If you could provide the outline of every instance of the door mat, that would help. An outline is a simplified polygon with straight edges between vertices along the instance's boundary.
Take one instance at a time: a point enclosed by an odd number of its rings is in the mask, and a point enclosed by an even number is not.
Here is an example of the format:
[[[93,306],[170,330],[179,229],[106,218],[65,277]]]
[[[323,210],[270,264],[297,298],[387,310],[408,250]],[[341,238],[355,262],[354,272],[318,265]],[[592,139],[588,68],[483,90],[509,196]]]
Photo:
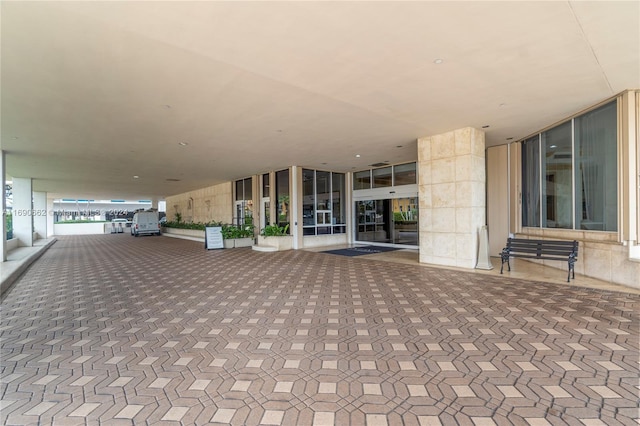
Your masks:
[[[399,250],[399,248],[392,247],[378,246],[365,246],[361,247],[356,247],[348,248],[325,251],[321,252],[330,254],[346,256],[358,256],[392,251]]]

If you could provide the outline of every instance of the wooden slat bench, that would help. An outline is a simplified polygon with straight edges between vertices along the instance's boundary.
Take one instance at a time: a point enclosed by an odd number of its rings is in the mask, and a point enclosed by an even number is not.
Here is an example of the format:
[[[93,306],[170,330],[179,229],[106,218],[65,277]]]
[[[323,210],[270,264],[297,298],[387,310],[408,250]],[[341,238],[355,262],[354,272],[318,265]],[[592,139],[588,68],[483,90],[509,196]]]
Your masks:
[[[567,282],[570,282],[571,277],[575,278],[575,274],[574,265],[577,260],[578,254],[578,241],[572,241],[536,240],[526,239],[508,238],[506,247],[502,249],[501,256],[502,263],[500,273],[502,274],[505,261],[511,271],[509,258],[514,257],[549,260],[560,260],[568,262],[568,275]]]

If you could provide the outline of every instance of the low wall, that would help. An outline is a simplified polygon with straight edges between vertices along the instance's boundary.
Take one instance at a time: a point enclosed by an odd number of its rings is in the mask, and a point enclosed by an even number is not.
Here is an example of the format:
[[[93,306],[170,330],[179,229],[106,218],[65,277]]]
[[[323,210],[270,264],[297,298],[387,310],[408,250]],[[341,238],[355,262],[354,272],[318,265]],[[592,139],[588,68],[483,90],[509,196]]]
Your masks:
[[[615,241],[617,235],[613,233],[529,228],[524,228],[522,233],[517,234],[519,238],[570,240],[579,240],[578,260],[575,264],[575,272],[580,274],[607,282],[623,285],[635,288],[640,288],[640,262],[630,259],[630,249]],[[554,261],[539,261],[528,259],[528,260],[548,266],[566,270],[568,262]]]
[[[162,228],[163,235],[171,237],[186,239],[195,241],[204,242],[205,238],[205,231],[203,230],[186,229],[174,228],[166,228]]]
[[[17,238],[13,238],[9,240],[7,240],[7,251],[10,251],[19,247],[19,243]]]
[[[348,237],[346,233],[342,234],[325,235],[311,236],[303,236],[303,248],[308,248],[328,246],[344,244],[348,244]]]
[[[93,223],[71,223],[67,224],[61,223],[55,223],[53,230],[54,235],[89,235],[102,234],[106,233],[106,225],[111,225],[110,223],[98,222]]]

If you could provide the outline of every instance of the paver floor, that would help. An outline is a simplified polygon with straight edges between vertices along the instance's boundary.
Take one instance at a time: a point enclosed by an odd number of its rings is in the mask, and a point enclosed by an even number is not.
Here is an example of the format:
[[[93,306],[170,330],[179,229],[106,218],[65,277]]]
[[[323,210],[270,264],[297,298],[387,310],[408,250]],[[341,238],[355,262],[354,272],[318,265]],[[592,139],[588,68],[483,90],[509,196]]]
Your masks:
[[[638,424],[640,295],[567,286],[416,265],[369,260],[305,251],[261,253],[246,249],[206,251],[200,243],[163,237],[134,238],[128,235],[61,237],[19,280],[5,296],[1,304],[0,423],[10,425],[228,424],[239,425],[496,425],[516,424],[627,425]]]

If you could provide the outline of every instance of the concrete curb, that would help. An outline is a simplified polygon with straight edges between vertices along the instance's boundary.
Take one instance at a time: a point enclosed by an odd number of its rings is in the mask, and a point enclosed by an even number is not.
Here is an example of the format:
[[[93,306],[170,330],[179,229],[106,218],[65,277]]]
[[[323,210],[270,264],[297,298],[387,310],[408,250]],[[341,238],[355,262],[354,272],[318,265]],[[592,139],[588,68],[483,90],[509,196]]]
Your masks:
[[[50,247],[58,240],[53,238],[42,246],[34,246],[34,252],[22,258],[15,260],[11,260],[3,263],[3,269],[10,269],[6,275],[3,272],[0,283],[0,296],[2,296],[10,289],[13,284],[29,267],[35,261]]]

